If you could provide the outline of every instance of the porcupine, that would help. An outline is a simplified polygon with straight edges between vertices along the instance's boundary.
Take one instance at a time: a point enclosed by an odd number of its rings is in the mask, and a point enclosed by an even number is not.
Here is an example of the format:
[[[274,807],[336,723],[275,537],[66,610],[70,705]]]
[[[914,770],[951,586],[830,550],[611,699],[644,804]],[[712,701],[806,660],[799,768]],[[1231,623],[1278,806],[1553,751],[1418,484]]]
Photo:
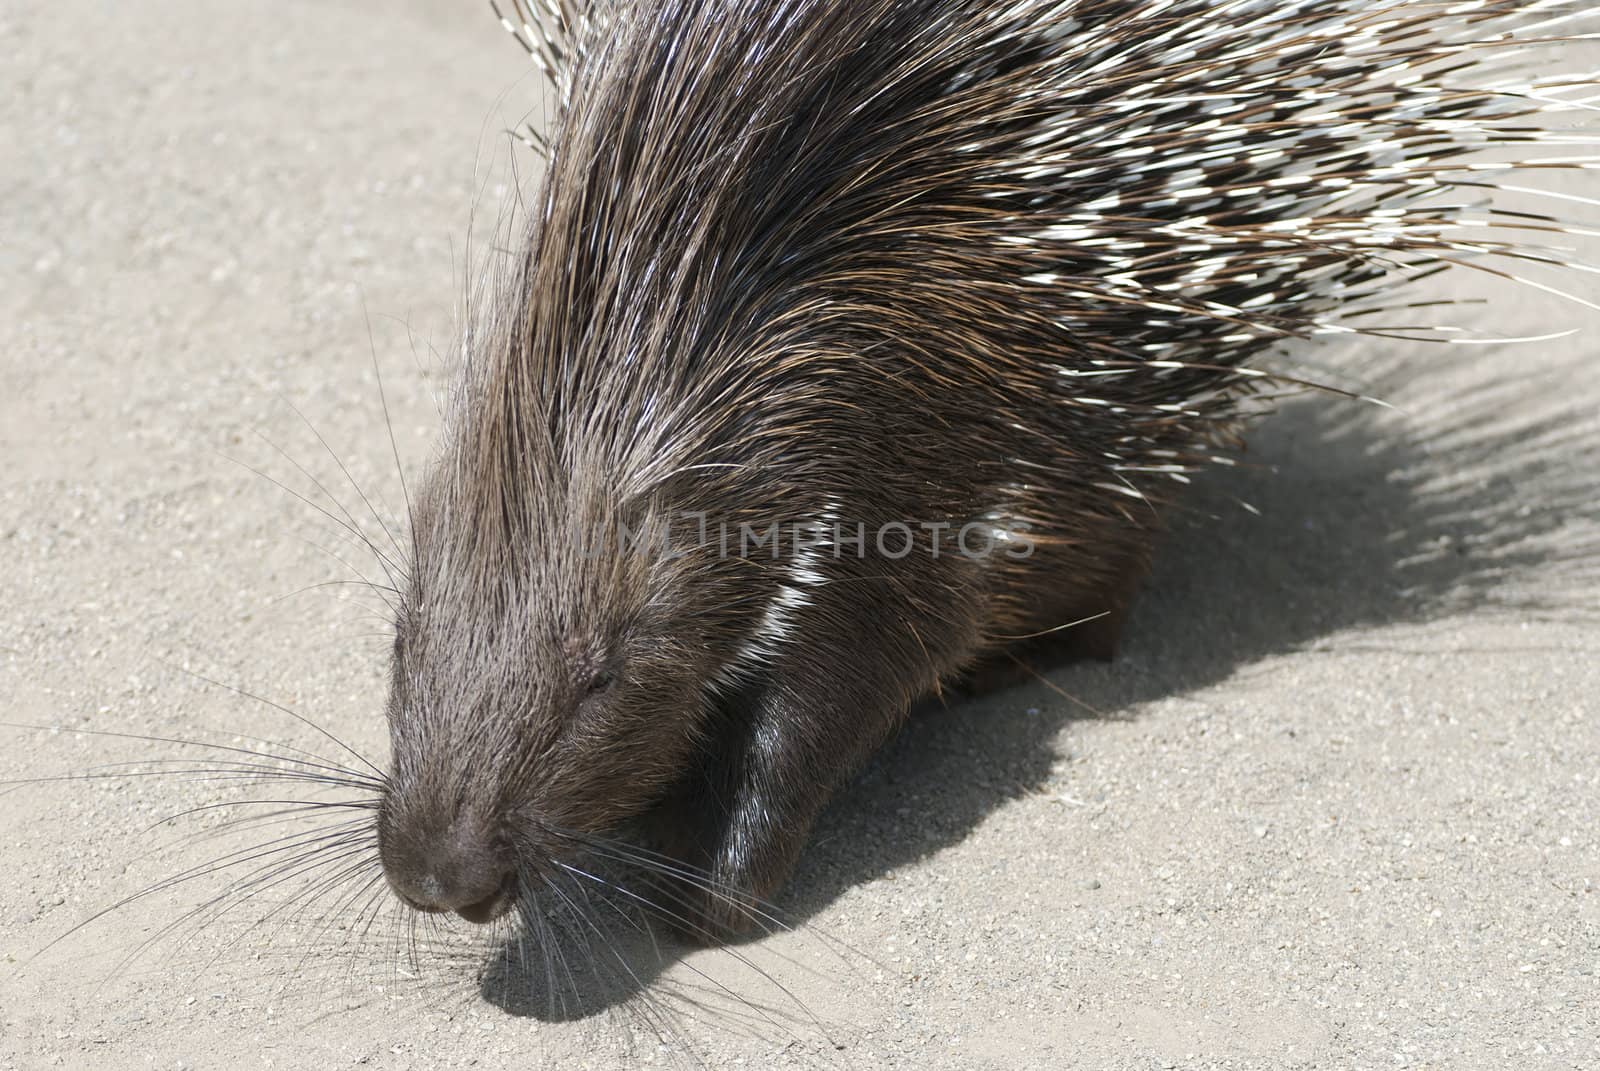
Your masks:
[[[1518,168],[1590,166],[1584,158],[1540,159],[1539,113],[1579,105],[1580,78],[1494,84],[1499,61],[1523,46],[1549,56],[1583,35],[1581,8],[1538,0],[1375,4],[1362,0],[652,0],[516,4],[502,13],[551,79],[555,111],[527,239],[468,331],[442,451],[413,505],[409,569],[400,595],[388,712],[394,761],[377,816],[381,859],[391,887],[411,906],[485,922],[536,899],[545,883],[625,832],[648,845],[662,913],[689,935],[712,940],[749,927],[788,875],[823,803],[926,696],[1026,637],[1055,632],[1080,654],[1109,654],[1172,500],[1193,473],[1229,459],[1268,348],[1326,334],[1391,334],[1340,319],[1383,287],[1445,267],[1486,267],[1560,258],[1515,234],[1560,229],[1552,219],[1475,204]]]

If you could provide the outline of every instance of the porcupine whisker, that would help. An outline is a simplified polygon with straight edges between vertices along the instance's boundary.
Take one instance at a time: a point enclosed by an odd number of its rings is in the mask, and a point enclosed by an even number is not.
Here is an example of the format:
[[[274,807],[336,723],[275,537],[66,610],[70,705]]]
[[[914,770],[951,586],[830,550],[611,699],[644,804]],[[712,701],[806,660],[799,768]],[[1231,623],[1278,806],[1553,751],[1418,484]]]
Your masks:
[[[721,1003],[714,1006],[697,997],[697,993],[718,994],[732,1005],[734,1015],[747,1024],[769,1026],[781,1032],[794,1042],[804,1040],[798,1032],[777,1018],[778,1009],[766,1006],[740,994],[687,961],[679,961],[678,966],[701,979],[701,984],[690,986],[678,981],[668,985],[657,980],[651,984],[659,991],[669,991],[675,1003],[685,1005],[701,1012],[716,1012],[721,1018],[718,1023],[719,1028],[726,1030],[730,1007]],[[609,896],[601,896],[601,903],[610,908],[619,919],[637,932],[648,936],[654,945],[654,934],[647,914],[641,917],[630,913]],[[823,1023],[802,1003],[785,989],[785,994],[821,1032],[826,1033]],[[687,1050],[693,1055],[687,1036],[679,1034]],[[669,1011],[665,1001],[659,1001],[661,1014],[666,1015]],[[662,959],[657,947],[657,960]]]
[[[145,951],[191,921],[215,912],[214,918],[247,899],[252,891],[271,879],[296,876],[340,860],[336,853],[357,842],[370,820],[363,819],[332,827],[274,839],[250,848],[237,850],[170,875],[97,911],[54,938],[29,958],[33,959],[97,921],[132,904],[197,880],[254,862],[261,865],[214,896],[166,924],[124,956],[117,963],[101,984],[105,984]]]
[[[370,313],[363,294],[362,309],[369,342],[370,357],[392,459],[394,463],[396,476],[399,481],[405,506],[405,527],[408,532],[413,530],[413,511],[411,498],[394,432],[392,415],[388,402],[372,329]],[[406,558],[406,551],[401,548],[398,538],[391,532],[391,541],[402,558]]]
[[[178,819],[218,810],[232,810],[260,804],[277,805],[278,809],[262,814],[247,814],[228,819],[213,826],[178,838],[164,847],[191,846],[216,840],[248,830],[252,832],[303,823],[311,817],[339,811],[373,811],[376,805],[366,802],[319,801],[314,802],[263,800],[242,800],[198,806],[169,816],[146,827],[140,832],[148,833]]]
[[[615,883],[610,882],[589,872],[558,860],[555,865],[577,878],[586,879],[622,895],[649,913],[653,914],[665,921],[681,927],[686,932],[707,940],[715,940],[718,935],[708,928],[692,920],[682,913],[663,906],[658,902]],[[774,979],[732,946],[722,946],[721,950],[733,955],[742,965],[760,974],[774,985],[779,985]],[[657,890],[681,906],[685,903],[681,896],[668,890]],[[796,961],[784,956],[792,963]]]
[[[342,836],[317,841],[303,857],[304,865],[287,860],[277,868],[277,880],[270,880],[274,873],[264,870],[232,883],[211,901],[211,909],[205,917],[195,916],[193,929],[196,934],[227,914],[282,885],[295,882],[288,898],[241,929],[207,965],[213,963],[242,939],[281,913],[283,917],[267,946],[277,947],[277,933],[290,925],[303,926],[304,917],[317,902],[346,884],[355,886],[343,899],[322,916],[322,924],[303,941],[307,956],[318,948],[322,938],[336,921],[345,917],[348,906],[369,890],[386,892],[372,832],[357,825]],[[359,880],[364,874],[370,876],[364,885]],[[332,873],[315,876],[336,866]]]
[[[234,745],[154,734],[145,734],[71,726],[54,726],[0,721],[0,727],[50,733],[69,733],[102,738],[130,740],[197,748],[245,756],[249,759],[269,760],[289,764],[291,769],[283,770],[268,763],[247,765],[241,760],[230,768],[258,770],[263,774],[279,774],[286,779],[293,777],[297,769],[305,772],[303,779],[360,788],[369,791],[379,791],[385,782],[381,773],[374,778],[325,758],[292,746],[239,734],[225,734],[237,739],[249,740],[283,748],[283,752],[271,752]],[[82,774],[26,779],[29,783],[81,779]],[[206,760],[152,760],[105,765],[110,766]],[[297,757],[287,752],[298,752],[306,757]],[[112,778],[129,774],[107,774]]]
[[[305,593],[330,588],[357,587],[381,593],[399,594],[397,590],[388,585],[380,584],[363,578],[354,580],[332,580],[316,582],[305,585],[281,596],[274,596],[273,603],[283,602]]]
[[[274,915],[282,914],[273,932],[266,939],[267,947],[277,947],[282,931],[291,927],[300,928],[307,925],[306,915],[322,901],[344,888],[344,894],[313,921],[318,923],[301,943],[304,947],[295,963],[294,974],[301,974],[311,956],[327,954],[330,950],[322,941],[332,927],[347,916],[351,906],[362,898],[384,891],[384,879],[376,855],[374,841],[340,854],[333,862],[346,861],[342,868],[319,879],[302,883],[289,899],[256,920],[216,953],[208,966],[227,954],[243,937],[261,927]]]
[[[358,949],[368,941],[373,940],[373,929],[384,916],[389,920],[389,946],[381,960],[389,966],[390,981],[397,981],[401,972],[400,940],[407,927],[401,923],[414,916],[414,911],[409,912],[390,894],[388,882],[380,882],[369,902],[370,913],[359,914],[355,920],[361,929],[352,929]],[[417,977],[412,973],[407,978]]]
[[[553,875],[547,883],[575,914],[588,932],[586,939],[599,941],[604,951],[610,953],[609,960],[603,956],[597,965],[606,972],[605,983],[613,992],[627,988],[629,995],[620,1005],[624,1013],[635,1017],[640,1025],[662,1039],[671,1036],[688,1049],[688,1038],[678,1028],[675,1020],[662,999],[641,979],[611,931],[600,924],[596,916],[591,889],[570,875],[566,875],[569,895],[563,892],[559,878]]]
[[[418,348],[418,339],[417,330],[409,315],[402,317],[392,314],[380,313],[380,318],[388,319],[405,329],[408,349],[412,356],[415,373],[420,382],[427,383],[435,377],[423,360]],[[434,344],[431,338],[424,337],[421,341],[432,359],[436,368],[444,368],[447,364],[447,360]],[[433,405],[435,418],[442,419],[444,414],[443,400],[439,391],[430,387],[428,396]]]
[[[324,434],[292,400],[280,393],[279,400],[289,407],[317,440],[325,453],[334,463],[386,537],[397,557],[394,561],[403,562],[407,560],[406,550],[402,547],[398,534],[376,507],[368,493],[355,478],[343,458],[334,450]],[[338,499],[334,499],[330,492],[301,465],[280,450],[281,454],[316,483],[319,489],[333,500],[354,525],[354,518]],[[385,398],[383,403],[386,422],[388,418],[387,403]],[[367,325],[370,344],[371,338],[371,326],[368,318]],[[381,377],[378,388],[382,399]],[[396,463],[398,466],[398,457],[396,452]],[[405,575],[401,568],[401,577]]]
[[[276,487],[321,514],[336,525],[339,533],[354,545],[367,550],[379,563],[389,583],[385,585],[391,589],[399,587],[395,574],[399,569],[398,563],[388,558],[386,552],[361,530],[347,510],[339,507],[346,515],[342,518],[300,492],[262,470],[223,452],[222,457]],[[256,432],[262,441],[298,467],[298,463],[271,440]],[[331,552],[318,546],[326,553],[363,580],[367,579],[364,574]],[[308,473],[309,478],[320,487],[320,482]]]
[[[783,919],[776,905],[737,888],[714,880],[706,873],[689,867],[682,862],[639,845],[615,839],[557,831],[561,835],[604,858],[670,878],[698,889],[737,909],[745,918],[767,934],[796,931],[795,925]],[[818,927],[806,926],[806,932],[822,941],[847,967],[854,968],[852,958],[883,966],[875,958]],[[666,888],[658,890],[682,906],[686,903],[670,883]],[[790,960],[797,967],[807,969],[804,964]],[[703,932],[701,927],[691,927],[692,932]]]
[[[281,989],[292,985],[301,993],[313,980],[319,988],[316,1003],[321,1004],[329,986],[338,988],[340,1000],[348,1004],[360,1003],[354,992],[357,968],[371,964],[365,946],[363,928],[370,906],[381,904],[384,893],[382,872],[374,868],[363,882],[361,866],[352,864],[322,879],[307,879],[291,903],[280,902],[279,921],[272,931],[250,949],[251,960],[277,961],[283,965]],[[206,971],[232,953],[238,942],[230,941],[197,969]],[[314,925],[306,937],[287,945],[281,943],[281,932],[290,929],[303,929]],[[197,938],[216,918],[191,926],[190,938]],[[329,941],[332,926],[346,932]],[[328,900],[342,888],[347,891],[333,902]],[[310,918],[305,917],[315,909],[317,914]]]
[[[266,782],[304,784],[314,784],[320,787],[358,788],[374,792],[366,786],[336,778],[312,774],[297,774],[291,771],[279,772],[277,768],[264,766],[259,769],[241,765],[237,767],[193,767],[177,765],[190,760],[141,760],[120,765],[135,767],[150,764],[174,764],[174,768],[156,769],[131,769],[115,772],[95,772],[98,767],[82,773],[41,776],[0,782],[15,788],[26,785],[100,781],[120,781],[138,778],[154,778],[208,781],[241,781],[253,784]],[[158,825],[169,820],[163,818]]]
[[[356,579],[346,582],[366,587],[376,593],[385,606],[391,608],[389,617],[384,619],[386,624],[392,624],[392,616],[398,609],[397,601],[401,593],[391,584],[377,582],[331,549],[314,540],[302,537],[302,541],[347,570]],[[363,608],[372,610],[371,605],[362,603]]]
[[[520,877],[513,900],[513,910],[504,917],[491,923],[490,945],[499,949],[499,960],[502,977],[521,981],[534,979],[533,968],[529,958],[528,940],[520,938],[514,929],[520,919],[520,903],[526,894]],[[531,929],[525,922],[521,922],[524,928]]]
[[[295,820],[324,811],[375,810],[377,805],[372,801],[323,801],[250,799],[200,805],[175,813],[145,827],[140,833],[146,833],[184,818],[219,810],[228,810],[257,806],[275,806],[279,809],[262,814],[244,815],[226,820],[212,827],[183,836],[173,843],[180,844],[194,844],[216,839],[242,830],[289,824]]]
[[[232,931],[232,935],[198,970],[204,972],[228,955],[247,937],[277,918],[277,925],[266,941],[269,946],[276,946],[278,936],[286,925],[300,922],[299,916],[322,898],[378,868],[371,843],[358,841],[319,848],[322,857],[309,864],[285,868],[237,890],[231,890],[228,900],[217,899],[207,917],[198,919],[192,932],[196,935],[229,913],[267,895],[282,885],[295,882],[289,896],[247,924]],[[310,945],[301,956],[301,963],[314,949]],[[321,870],[335,868],[331,874],[319,875]],[[159,932],[152,940],[161,940],[165,935]]]
[[[684,1006],[692,1010],[685,1017],[697,1023],[708,1023],[720,1032],[773,1043],[787,1038],[790,1043],[804,1044],[808,1039],[800,1030],[784,1021],[782,1008],[724,992],[718,985],[668,976],[651,983],[670,998],[673,1006]],[[837,1039],[819,1032],[829,1044],[838,1045]],[[774,1039],[773,1030],[781,1032],[781,1037]]]
[[[102,765],[85,772],[31,781],[73,781],[151,777],[304,785],[378,793],[384,782],[296,746],[240,734],[229,734],[232,739],[253,741],[276,750],[159,735],[69,727],[30,726],[8,723],[8,727],[45,731],[63,731],[103,738],[135,740],[202,749],[212,754],[241,757],[223,762],[212,758],[158,759]],[[254,863],[257,869],[137,947],[107,977],[107,981],[157,941],[167,938],[178,928],[211,912],[218,915],[250,898],[250,889],[275,873],[290,876],[303,875],[337,860],[335,854],[351,835],[370,828],[372,819],[364,816],[351,821],[266,840],[176,872],[88,916],[35,952],[34,958],[89,925],[133,903],[193,881]],[[375,806],[370,798],[352,801],[307,800],[289,801],[239,800],[197,808],[161,819],[153,828],[203,810],[276,804],[284,808],[274,814],[285,819],[297,813],[304,815],[354,810],[370,813]],[[363,757],[325,730],[284,707],[284,712],[312,727],[362,761]],[[219,835],[227,826],[252,824],[272,816],[251,815],[198,836]],[[375,845],[369,843],[359,849],[366,854],[368,866],[377,867]]]
[[[539,887],[552,897],[552,908],[547,909],[535,888],[528,886],[518,902],[523,919],[523,929],[538,935],[539,947],[546,958],[546,974],[551,986],[546,989],[546,1012],[553,1017],[558,1006],[563,1020],[579,1015],[586,1006],[578,972],[574,972],[566,946],[574,941],[593,946],[595,938],[584,932],[574,932],[561,921],[581,922],[581,911],[576,904],[561,897],[550,874],[539,876]],[[619,978],[607,962],[587,959],[590,971],[602,973],[603,980],[612,981]],[[560,969],[560,978],[554,977],[557,964]],[[566,996],[569,992],[574,1003],[570,1005]],[[525,949],[525,943],[518,943],[518,948]],[[565,989],[560,983],[564,979]]]
[[[556,958],[567,983],[567,990],[571,995],[571,1006],[562,990],[557,990],[561,1007],[561,1012],[564,1017],[574,1014],[574,1009],[582,1007],[583,1003],[581,988],[566,949],[564,939],[568,935],[558,927],[554,916],[544,915],[543,920],[545,933],[550,943],[548,947],[556,953]]]
[[[562,1019],[570,1017],[565,995],[555,978],[555,967],[558,963],[576,1000],[578,993],[576,980],[552,926],[530,891],[519,901],[518,912],[527,928],[535,930],[540,949],[543,954],[547,982],[546,995],[547,1014],[554,1018],[558,1004]]]
[[[356,493],[389,542],[395,556],[391,556],[368,537],[353,513],[337,495],[303,463],[258,429],[252,429],[255,435],[310,482],[338,511],[343,519],[333,516],[325,507],[268,476],[263,476],[357,536],[366,547],[387,566],[404,577],[403,563],[408,560],[395,532],[379,512],[340,456],[333,448],[321,431],[290,398],[279,392],[275,395],[300,421],[310,432]]]
[[[133,902],[195,880],[251,864],[262,864],[218,894],[219,898],[230,896],[262,875],[275,873],[280,866],[296,866],[308,859],[314,859],[328,845],[342,846],[360,842],[370,829],[371,820],[363,817],[276,837],[225,853],[162,878],[106,909],[115,910]]]
[[[288,871],[311,859],[315,865],[294,871],[300,875],[338,860],[338,849],[361,840],[357,835],[370,828],[371,818],[359,819],[299,832],[252,844],[170,875],[86,917],[33,954],[37,956],[87,926],[138,901],[197,880],[269,858],[274,862],[256,869],[134,949],[111,975],[187,922],[194,921],[214,907],[216,917],[249,898],[248,891],[254,881],[278,870]],[[191,844],[262,823],[276,824],[322,812],[345,810],[373,810],[371,802],[285,801],[291,805],[266,816],[249,816],[178,840],[175,844]],[[280,801],[243,800],[194,808],[167,817],[147,828],[146,832],[184,816],[209,810]],[[374,844],[368,837],[355,854],[365,855],[363,866],[376,869],[378,865]],[[296,853],[283,860],[275,858],[285,852]],[[198,928],[214,920],[206,919]]]
[[[365,906],[358,911],[352,924],[351,933],[357,946],[354,952],[359,952],[362,947],[372,939],[372,930],[386,913],[390,921],[389,930],[392,938],[399,934],[401,927],[396,923],[405,916],[404,908],[390,894],[386,881],[379,880],[374,882],[374,890]],[[400,970],[400,961],[392,946],[384,959],[390,966],[392,978],[398,978]]]
[[[595,923],[589,912],[575,901],[554,878],[547,878],[545,886],[557,896],[586,928],[590,936],[599,941],[602,951],[607,952],[617,965],[603,964],[608,971],[614,971],[618,966],[632,985],[632,999],[623,1005],[624,1009],[633,1014],[659,1038],[674,1038],[686,1052],[693,1053],[692,1044],[622,954],[611,937]],[[574,880],[574,889],[579,887]]]
[[[738,909],[767,933],[792,930],[791,926],[771,912],[777,909],[772,905],[751,899],[750,905],[745,903],[747,897],[735,888],[715,881],[708,876],[668,857],[619,841],[573,836],[574,840],[596,854],[615,861],[634,865],[652,872],[684,882],[718,897],[720,901]],[[707,932],[697,927],[697,932]]]
[[[341,899],[322,912],[319,926],[311,933],[287,975],[297,980],[303,976],[311,956],[316,955],[321,963],[331,963],[330,953],[336,953],[346,964],[341,978],[343,991],[347,994],[355,987],[354,971],[364,960],[362,947],[372,920],[367,918],[368,910],[377,905],[382,905],[389,895],[380,865],[370,865],[371,874],[364,882],[360,881],[360,871],[354,871],[343,883],[352,887]],[[342,940],[328,945],[323,943],[331,928],[347,920],[350,924]],[[296,909],[294,916],[281,925],[304,925],[301,918],[316,901],[308,900]]]
[[[338,747],[372,772],[375,786],[386,786],[389,782],[389,775],[359,751],[324,726],[287,706],[246,689],[211,678],[182,666],[163,661],[167,665],[201,682],[263,705],[303,725]],[[348,773],[353,772],[327,759],[321,759],[334,767]],[[311,754],[302,749],[283,745],[277,745],[302,754]]]
[[[706,936],[714,936],[678,912],[663,909],[659,904],[621,885],[577,867],[557,861],[556,865],[575,877],[584,879],[625,898],[645,910],[645,920],[635,919],[609,898],[605,901],[626,922],[638,930],[642,923],[647,929],[649,915],[654,914],[673,924],[687,927]],[[734,947],[725,945],[718,950],[734,957],[739,964],[758,975],[803,1012],[813,1025],[826,1034],[826,1026],[811,1011],[795,992]],[[682,966],[719,991],[758,1014],[764,1021],[798,1038],[796,1034],[769,1014],[773,1009],[764,1009],[689,963],[680,961]],[[798,965],[798,961],[785,957],[791,963]]]
[[[509,986],[520,982],[528,996],[538,992],[543,995],[545,1021],[555,1021],[555,1006],[553,964],[549,950],[543,947],[544,937],[537,916],[529,909],[530,895],[524,883],[519,881],[510,910],[505,918],[492,923],[492,946],[498,949],[499,976]],[[492,984],[487,980],[494,978],[491,961],[484,969],[482,985]],[[531,955],[534,947],[539,953],[537,960]],[[543,974],[542,985],[538,972],[542,968]]]
[[[571,876],[572,890],[551,888],[566,916],[579,923],[587,942],[601,944],[605,953],[598,961],[590,960],[590,968],[607,977],[609,987],[616,990],[621,982],[631,994],[620,1006],[623,1012],[637,1019],[642,1027],[662,1040],[674,1039],[689,1056],[695,1056],[689,1039],[675,1023],[666,1003],[656,998],[591,911],[595,901],[584,883]],[[577,997],[581,990],[565,950],[565,942],[550,928],[554,919],[547,919],[531,889],[526,884],[516,903],[528,936],[516,941],[519,958],[526,965],[527,940],[538,941],[544,969],[546,1012],[553,1017],[559,1005],[563,1019],[571,1016],[561,979]],[[599,900],[635,932],[649,940],[658,962],[664,959],[647,916],[634,915],[609,894],[609,889]],[[678,985],[670,987],[675,1001],[704,1008],[700,1001],[683,992]],[[757,1017],[767,1015],[749,1001],[728,990],[727,999],[747,1005],[757,1012]],[[702,975],[698,968],[686,964],[691,973]],[[707,981],[716,986],[715,978]]]
[[[319,878],[308,867],[286,872],[276,881],[263,881],[260,887],[242,891],[185,921],[188,933],[168,957],[179,955],[184,946],[233,910],[258,903],[274,891],[274,886],[295,882],[293,895],[253,919],[247,926],[229,929],[234,935],[194,969],[201,975],[232,954],[244,938],[276,919],[277,923],[264,938],[261,947],[252,950],[253,959],[264,955],[282,955],[291,975],[304,979],[309,958],[316,955],[318,968],[331,965],[340,954],[353,964],[348,955],[358,950],[336,944],[324,946],[320,929],[291,954],[280,945],[281,931],[290,926],[304,926],[306,913],[333,894],[346,887],[355,890],[323,913],[324,924],[331,924],[350,901],[383,877],[362,860],[346,861],[352,853],[346,852],[342,857],[332,857],[327,865],[333,871]],[[155,934],[151,941],[173,941],[172,931]],[[347,985],[352,978],[347,968],[345,978]],[[363,884],[362,874],[370,874]],[[131,953],[130,960],[143,949]]]
[[[364,613],[348,619],[353,622],[362,619],[363,614],[366,618],[374,618],[386,625],[391,622],[393,614],[398,612],[397,593],[385,594],[394,590],[385,585],[379,585],[364,579],[345,579],[322,581],[306,585],[272,599],[268,605],[277,606],[311,592],[352,587],[366,589],[377,593],[391,616],[386,617],[372,604],[354,599],[336,599],[335,602],[355,604]],[[379,634],[362,634],[369,636]]]
[[[415,912],[407,912],[402,917],[406,924],[395,932],[395,943],[390,958],[398,971],[398,964],[404,960],[415,970],[419,962],[417,948],[416,930],[425,920]]]
[[[543,925],[542,917],[529,910],[528,903],[529,894],[519,886],[518,897],[512,915],[520,922],[527,935],[525,939],[517,939],[515,934],[502,948],[502,961],[508,971],[511,965],[511,949],[515,948],[519,978],[529,980],[530,986],[535,978],[535,964],[530,958],[530,939],[538,948],[539,956],[537,966],[543,967],[543,991],[546,1021],[554,1020],[556,1013],[556,1002],[554,964],[551,951],[546,945],[548,938]]]

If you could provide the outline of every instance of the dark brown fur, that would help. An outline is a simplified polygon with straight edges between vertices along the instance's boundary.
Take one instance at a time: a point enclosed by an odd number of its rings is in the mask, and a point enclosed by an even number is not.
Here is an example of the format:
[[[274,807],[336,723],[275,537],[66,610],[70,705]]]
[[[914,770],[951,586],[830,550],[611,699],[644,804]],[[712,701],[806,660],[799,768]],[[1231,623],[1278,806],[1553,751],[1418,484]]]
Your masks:
[[[1003,5],[935,0],[642,0],[629,7],[595,6],[589,33],[548,18],[540,29],[561,104],[525,250],[466,342],[465,370],[441,456],[414,508],[410,574],[397,621],[390,714],[395,764],[378,823],[384,865],[394,887],[415,906],[486,919],[537,893],[545,876],[619,830],[642,831],[679,869],[673,917],[702,938],[744,928],[789,872],[820,807],[922,697],[1025,638],[1084,619],[1083,651],[1107,656],[1155,541],[1162,504],[1236,434],[1252,361],[1275,343],[1305,335],[1387,273],[1416,274],[1471,251],[1419,226],[1372,255],[1373,213],[1396,207],[1419,225],[1455,217],[1424,205],[1309,102],[1261,81],[1259,65],[1306,66],[1356,104],[1392,137],[1445,188],[1459,147],[1421,119],[1501,122],[1508,145],[1527,106],[1482,90],[1428,98],[1385,81],[1384,64],[1454,70],[1473,59],[1433,7],[1400,17],[1379,39],[1385,56],[1327,56],[1336,39],[1309,33],[1344,22],[1352,37],[1377,21],[1361,4],[1298,0],[1269,35],[1254,11],[1203,22],[1206,4],[1111,0]],[[798,521],[865,526],[870,546],[727,555],[684,523],[703,515],[714,532]],[[891,523],[982,527],[1032,544],[1032,555],[937,553],[928,535],[903,558],[880,553],[870,534]],[[594,552],[595,533],[667,531],[670,553]],[[1292,183],[1271,197],[1259,185],[1309,161],[1314,178],[1370,174],[1370,191]],[[1245,102],[1225,117],[1220,147],[1203,105],[1161,101],[1205,94]],[[1297,149],[1269,165],[1247,155],[1259,145]],[[1509,17],[1524,5],[1508,0],[1485,9]]]

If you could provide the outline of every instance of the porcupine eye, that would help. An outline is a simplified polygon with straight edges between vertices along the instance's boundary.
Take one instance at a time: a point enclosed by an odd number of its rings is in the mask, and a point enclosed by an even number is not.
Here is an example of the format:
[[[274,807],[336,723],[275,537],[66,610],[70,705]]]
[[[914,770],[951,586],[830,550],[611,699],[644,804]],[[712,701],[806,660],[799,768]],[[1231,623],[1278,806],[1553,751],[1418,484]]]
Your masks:
[[[567,642],[566,652],[575,689],[581,700],[588,700],[603,694],[611,689],[619,678],[614,658],[602,650],[577,640]]]
[[[585,690],[585,698],[593,697],[608,691],[615,683],[617,676],[615,672],[609,669],[604,669],[596,672],[592,675]]]

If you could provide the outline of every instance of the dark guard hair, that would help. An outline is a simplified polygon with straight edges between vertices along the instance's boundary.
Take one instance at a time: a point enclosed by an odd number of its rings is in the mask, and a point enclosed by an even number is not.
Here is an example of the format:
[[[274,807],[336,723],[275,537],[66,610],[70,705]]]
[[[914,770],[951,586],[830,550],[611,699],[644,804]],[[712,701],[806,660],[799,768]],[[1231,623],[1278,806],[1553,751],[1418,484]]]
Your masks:
[[[706,940],[749,925],[790,870],[822,803],[924,696],[1023,638],[1063,628],[1080,653],[1108,655],[1172,494],[1234,442],[1254,383],[1286,380],[1251,365],[1277,344],[1327,333],[1446,339],[1452,335],[1340,316],[1378,288],[1455,264],[1492,273],[1560,257],[1513,237],[1561,228],[1548,218],[1472,205],[1516,168],[1585,167],[1535,115],[1577,105],[1580,79],[1490,77],[1496,55],[1540,44],[1547,60],[1582,11],[1538,0],[1378,4],[1363,0],[654,0],[579,6],[553,0],[548,10],[514,5],[506,20],[551,75],[557,108],[529,235],[465,337],[463,372],[441,454],[414,505],[410,568],[398,616],[389,709],[395,765],[379,807],[378,836],[388,881],[413,906],[485,921],[537,896],[550,876],[622,830],[646,839],[666,916]]]

